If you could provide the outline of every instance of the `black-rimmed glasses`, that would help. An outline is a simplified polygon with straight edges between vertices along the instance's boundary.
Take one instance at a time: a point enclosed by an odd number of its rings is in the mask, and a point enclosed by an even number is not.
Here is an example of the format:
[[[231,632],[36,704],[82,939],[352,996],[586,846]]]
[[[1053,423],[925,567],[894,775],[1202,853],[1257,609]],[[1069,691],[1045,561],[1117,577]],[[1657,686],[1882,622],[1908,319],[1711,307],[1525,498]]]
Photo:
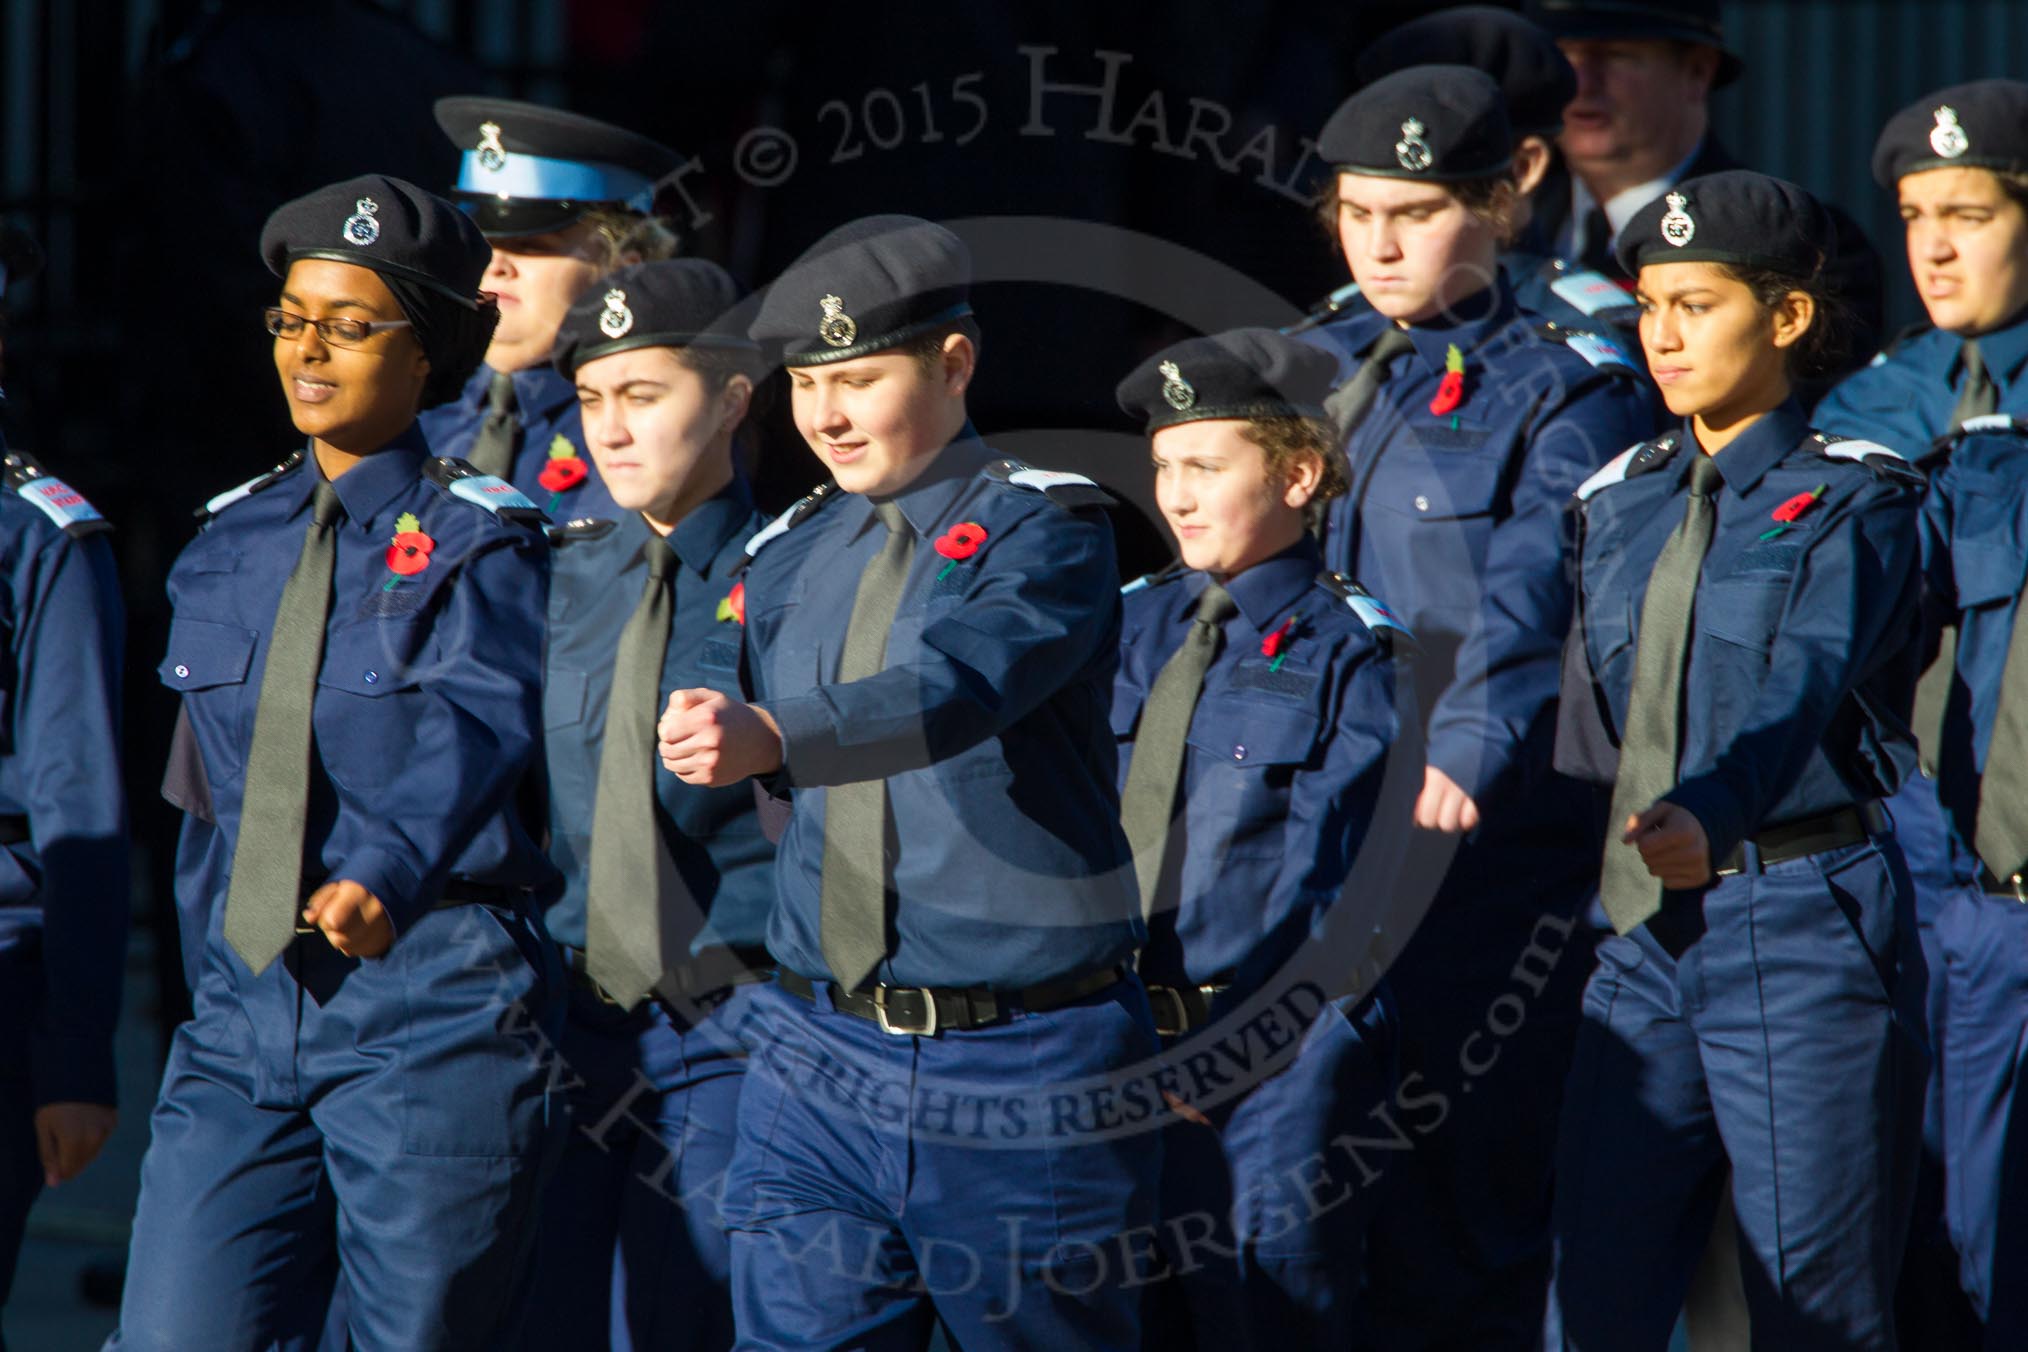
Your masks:
[[[307,324],[315,328],[321,340],[330,345],[345,347],[357,346],[375,333],[412,325],[409,320],[367,321],[346,317],[312,320],[277,307],[269,307],[264,312],[264,323],[268,332],[276,338],[293,340],[299,338]]]

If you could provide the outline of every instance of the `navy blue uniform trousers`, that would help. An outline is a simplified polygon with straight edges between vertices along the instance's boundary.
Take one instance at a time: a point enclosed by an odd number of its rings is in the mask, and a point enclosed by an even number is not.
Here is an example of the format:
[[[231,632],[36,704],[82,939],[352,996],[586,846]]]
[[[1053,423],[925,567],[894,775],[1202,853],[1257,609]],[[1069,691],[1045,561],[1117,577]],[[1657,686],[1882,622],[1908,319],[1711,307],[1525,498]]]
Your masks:
[[[1796,1352],[1894,1348],[1893,1298],[1911,1201],[1925,1066],[1911,885],[1896,844],[1884,837],[1761,868],[1751,844],[1741,873],[1718,878],[1701,896],[1672,894],[1662,914],[1632,934],[1601,943],[1565,1101],[1555,1197],[1556,1271],[1545,1346],[1596,1352],[1665,1348],[1706,1241],[1729,1162],[1754,1345]]]
[[[561,1139],[544,1069],[559,1022],[557,960],[538,923],[520,913],[471,904],[425,914],[382,959],[361,961],[340,955],[319,936],[304,937],[256,978],[212,936],[189,1019],[174,1036],[145,1158],[120,1330],[107,1348],[223,1352],[266,1348],[276,1330],[315,1328],[331,1295],[332,1253],[353,1347],[363,1352],[495,1352],[512,1338],[525,1301],[539,1185]]]
[[[938,1316],[965,1352],[1017,1347],[1132,1352],[1161,1164],[1159,1136],[1148,1128],[1159,1103],[1121,1093],[1122,1081],[1157,1051],[1152,1019],[1140,983],[1128,979],[1061,1009],[1014,1015],[987,1027],[929,1037],[895,1036],[866,1021],[765,985],[755,988],[742,1021],[753,1057],[743,1090],[726,1204],[732,1231],[733,1299],[743,1350],[921,1352]]]

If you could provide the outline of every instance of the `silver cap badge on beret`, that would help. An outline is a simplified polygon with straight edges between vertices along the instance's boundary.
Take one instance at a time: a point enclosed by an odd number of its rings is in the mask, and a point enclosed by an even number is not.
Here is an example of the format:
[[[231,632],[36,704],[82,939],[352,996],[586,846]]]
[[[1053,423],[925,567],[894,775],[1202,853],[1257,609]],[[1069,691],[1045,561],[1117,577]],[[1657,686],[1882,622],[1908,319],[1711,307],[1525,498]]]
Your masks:
[[[1198,396],[1194,388],[1183,376],[1177,364],[1172,361],[1163,361],[1158,366],[1158,371],[1164,378],[1161,393],[1166,402],[1177,411],[1188,411],[1195,403]]]
[[[1402,168],[1411,172],[1420,173],[1430,168],[1434,161],[1434,156],[1429,144],[1422,138],[1426,127],[1418,119],[1410,118],[1401,124],[1402,139],[1395,144],[1394,149],[1398,162]]]
[[[502,131],[500,124],[488,121],[481,124],[479,142],[475,149],[475,154],[480,166],[491,172],[498,172],[506,166],[506,153],[500,139]]]
[[[820,299],[822,314],[818,327],[818,337],[830,347],[839,348],[848,346],[856,339],[857,329],[856,322],[843,311],[843,301],[837,296],[827,294]]]
[[[1954,109],[1949,106],[1940,106],[1934,111],[1935,125],[1929,134],[1929,143],[1936,154],[1947,159],[1955,159],[1965,154],[1970,148],[1969,138],[1959,121]]]
[[[342,227],[342,235],[347,242],[360,247],[370,246],[376,242],[380,234],[380,226],[376,216],[378,205],[371,197],[357,199],[355,213],[346,218]]]
[[[601,332],[611,339],[621,338],[630,331],[634,323],[634,316],[625,303],[625,292],[616,288],[606,291],[604,298],[604,308],[600,315],[598,323]]]
[[[1684,194],[1672,192],[1667,195],[1665,200],[1670,209],[1660,220],[1659,229],[1662,238],[1672,246],[1680,248],[1690,243],[1694,236],[1696,227],[1694,220],[1684,211],[1689,201]]]

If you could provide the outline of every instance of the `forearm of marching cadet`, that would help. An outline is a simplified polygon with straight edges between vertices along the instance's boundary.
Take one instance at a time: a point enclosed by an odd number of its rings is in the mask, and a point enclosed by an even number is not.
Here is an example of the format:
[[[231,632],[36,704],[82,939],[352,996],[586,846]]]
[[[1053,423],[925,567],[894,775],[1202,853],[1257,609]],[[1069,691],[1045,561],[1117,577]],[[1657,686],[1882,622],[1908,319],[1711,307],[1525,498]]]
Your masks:
[[[513,808],[514,792],[539,747],[541,664],[548,568],[540,541],[531,536],[495,540],[460,562],[434,623],[440,642],[439,655],[422,688],[427,704],[413,743],[398,752],[417,772],[395,777],[367,803],[346,803],[346,809],[367,815],[375,825],[369,844],[348,854],[331,876],[359,883],[382,902],[398,937],[433,907],[454,863],[490,819]]]
[[[39,865],[44,991],[29,1050],[34,1103],[116,1103],[112,1040],[120,1006],[129,909],[130,866],[127,817],[120,761],[120,727],[124,621],[114,560],[103,536],[75,539],[59,536],[30,562],[31,572],[15,579],[15,596],[29,598],[13,634],[16,672],[15,759],[22,768],[32,847]]]
[[[1529,422],[1526,458],[1511,490],[1511,514],[1493,530],[1485,567],[1479,625],[1466,635],[1454,662],[1456,675],[1430,716],[1430,761],[1478,801],[1514,783],[1521,755],[1540,720],[1549,716],[1559,688],[1561,644],[1572,612],[1571,568],[1576,520],[1573,493],[1600,465],[1649,434],[1651,419],[1642,382],[1595,370],[1555,397],[1546,397]]]
[[[1573,584],[1572,617],[1564,640],[1556,712],[1553,767],[1562,774],[1594,784],[1611,784],[1617,777],[1619,747],[1604,689],[1598,682],[1591,663],[1585,616],[1585,600],[1581,577],[1581,548],[1583,521],[1581,510],[1578,519],[1579,542],[1573,549],[1573,568],[1580,570],[1580,579]]]
[[[1734,737],[1717,756],[1709,770],[1686,779],[1661,797],[1690,811],[1704,828],[1714,868],[1768,820],[1768,813],[1793,786],[1853,687],[1895,656],[1903,644],[1915,642],[1919,588],[1915,513],[1912,495],[1875,491],[1820,533],[1799,564],[1768,658],[1767,676]]]
[[[1919,511],[1919,537],[1923,595],[1922,651],[1919,669],[1925,671],[1940,653],[1941,631],[1957,624],[1958,600],[1950,544],[1953,534],[1955,477],[1947,463],[1934,474]]]
[[[1101,513],[1090,512],[1049,520],[1047,530],[1034,515],[996,541],[967,592],[923,630],[918,660],[891,667],[867,678],[768,701],[764,707],[781,732],[784,778],[795,786],[827,785],[876,779],[935,763],[976,745],[1024,717],[1069,681],[1115,654],[1119,630],[1117,578],[1110,527]]]

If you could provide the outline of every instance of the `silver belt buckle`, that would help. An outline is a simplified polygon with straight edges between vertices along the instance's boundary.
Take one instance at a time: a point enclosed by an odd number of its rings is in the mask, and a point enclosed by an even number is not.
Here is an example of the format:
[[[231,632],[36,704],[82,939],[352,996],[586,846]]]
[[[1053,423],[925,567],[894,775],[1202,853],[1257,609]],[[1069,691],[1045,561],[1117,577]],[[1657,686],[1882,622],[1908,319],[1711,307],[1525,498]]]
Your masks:
[[[1151,1009],[1154,1014],[1155,1029],[1159,1036],[1178,1036],[1187,1031],[1189,1026],[1188,1009],[1180,991],[1173,987],[1156,985],[1147,987],[1147,993],[1151,999]],[[1173,1013],[1173,1018],[1166,1023],[1163,1017],[1163,1009],[1165,1002]]]
[[[2020,904],[2028,904],[2028,883],[2024,883],[2024,875],[2020,872],[2015,872],[2009,880],[2014,898]]]
[[[935,1036],[938,1029],[937,1017],[934,997],[927,988],[895,988],[903,990],[913,990],[921,995],[924,1007],[924,1016],[920,1027],[899,1026],[890,1019],[887,1006],[888,986],[875,985],[873,998],[877,1024],[884,1033],[900,1036]]]

